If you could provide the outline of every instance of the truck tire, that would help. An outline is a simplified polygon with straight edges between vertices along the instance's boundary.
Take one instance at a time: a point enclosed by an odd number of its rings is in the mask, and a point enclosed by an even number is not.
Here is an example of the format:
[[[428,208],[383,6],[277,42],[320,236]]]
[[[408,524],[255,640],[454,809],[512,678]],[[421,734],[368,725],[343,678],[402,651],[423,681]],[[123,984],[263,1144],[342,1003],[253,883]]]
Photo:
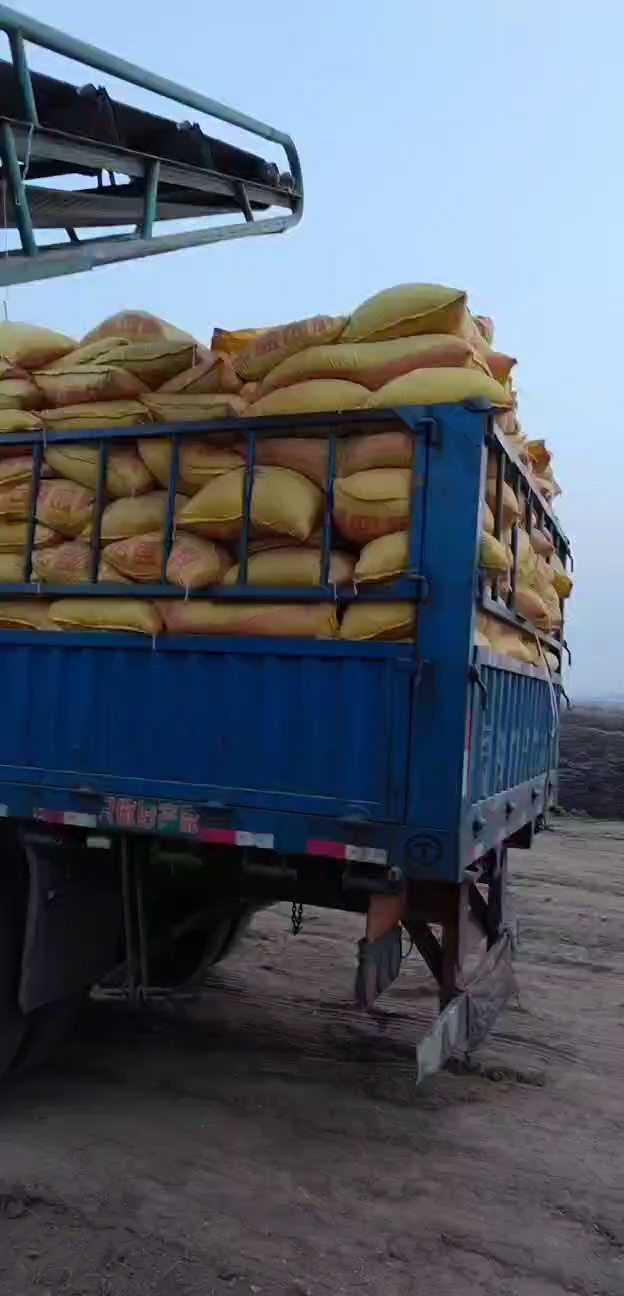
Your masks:
[[[240,908],[233,914],[228,915],[215,924],[213,928],[206,932],[206,940],[202,959],[196,971],[186,984],[190,986],[202,984],[210,970],[225,960],[236,948],[244,936],[257,909],[255,907]]]
[[[173,943],[149,951],[149,983],[160,988],[181,989],[198,987],[203,984],[209,971],[231,954],[247,929],[257,907],[237,905],[215,913],[214,920],[182,935]]]

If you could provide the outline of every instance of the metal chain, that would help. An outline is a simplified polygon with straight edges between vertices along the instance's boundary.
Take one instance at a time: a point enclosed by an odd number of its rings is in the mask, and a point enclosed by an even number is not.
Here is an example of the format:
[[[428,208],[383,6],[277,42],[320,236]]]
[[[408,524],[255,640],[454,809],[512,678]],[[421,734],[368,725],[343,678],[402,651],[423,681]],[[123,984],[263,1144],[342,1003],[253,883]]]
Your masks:
[[[293,936],[297,936],[300,932],[303,924],[303,904],[293,902],[291,914],[291,923]]]

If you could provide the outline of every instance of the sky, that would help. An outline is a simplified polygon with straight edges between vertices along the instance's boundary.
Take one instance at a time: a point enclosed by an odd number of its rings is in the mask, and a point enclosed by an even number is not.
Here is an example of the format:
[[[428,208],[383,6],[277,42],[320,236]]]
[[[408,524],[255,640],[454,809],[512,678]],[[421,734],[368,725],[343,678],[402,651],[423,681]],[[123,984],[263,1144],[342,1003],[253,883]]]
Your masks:
[[[624,491],[623,368],[624,294],[622,133],[624,125],[624,8],[614,0],[594,0],[592,7],[557,0],[452,0],[440,6],[416,0],[237,0],[233,5],[181,0],[169,7],[146,0],[116,0],[78,6],[74,0],[15,0],[22,11],[272,124],[293,136],[302,157],[306,197],[304,220],[295,231],[279,237],[245,240],[9,290],[9,318],[42,323],[79,336],[108,314],[131,306],[153,311],[208,341],[213,328],[266,325],[318,313],[347,313],[374,291],[405,281],[437,282],[468,290],[472,310],[494,317],[497,348],[516,356],[521,422],[529,437],[547,439],[563,494],[557,509],[574,546],[576,586],[567,622],[573,657],[571,692],[577,698],[624,695],[624,560],[620,548]],[[82,76],[37,53],[32,66],[81,81]],[[133,103],[156,106],[136,91],[121,95],[113,82],[111,90]]]

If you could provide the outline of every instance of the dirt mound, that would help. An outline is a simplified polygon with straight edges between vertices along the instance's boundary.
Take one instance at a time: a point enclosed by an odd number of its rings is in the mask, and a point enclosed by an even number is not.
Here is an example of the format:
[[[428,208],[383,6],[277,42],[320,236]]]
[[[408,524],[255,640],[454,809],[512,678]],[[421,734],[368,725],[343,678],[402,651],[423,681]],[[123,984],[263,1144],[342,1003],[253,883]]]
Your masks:
[[[569,811],[583,812],[599,819],[624,819],[624,710],[579,706],[571,709],[562,719],[559,797],[562,807]]]

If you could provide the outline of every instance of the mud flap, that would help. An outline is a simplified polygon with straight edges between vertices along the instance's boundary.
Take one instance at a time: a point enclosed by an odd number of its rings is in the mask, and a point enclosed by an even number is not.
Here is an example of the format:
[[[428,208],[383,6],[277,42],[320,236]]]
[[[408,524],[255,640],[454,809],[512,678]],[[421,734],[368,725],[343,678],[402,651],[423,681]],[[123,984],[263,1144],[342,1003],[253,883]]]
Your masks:
[[[488,952],[463,989],[442,1011],[429,1032],[417,1045],[417,1083],[434,1074],[453,1056],[470,1052],[487,1036],[500,1012],[515,989],[516,983],[513,967],[513,935],[507,929]]]
[[[119,937],[122,930],[121,902],[115,886],[114,865],[107,852],[91,851],[81,843],[27,831],[20,835],[28,867],[29,891],[19,995],[20,1006],[24,1014],[64,998],[93,984],[116,960]]]
[[[384,934],[374,939],[362,938],[359,943],[359,954],[355,985],[355,1003],[361,1009],[370,1010],[379,996],[397,979],[401,967],[402,955],[401,926],[396,925]]]

